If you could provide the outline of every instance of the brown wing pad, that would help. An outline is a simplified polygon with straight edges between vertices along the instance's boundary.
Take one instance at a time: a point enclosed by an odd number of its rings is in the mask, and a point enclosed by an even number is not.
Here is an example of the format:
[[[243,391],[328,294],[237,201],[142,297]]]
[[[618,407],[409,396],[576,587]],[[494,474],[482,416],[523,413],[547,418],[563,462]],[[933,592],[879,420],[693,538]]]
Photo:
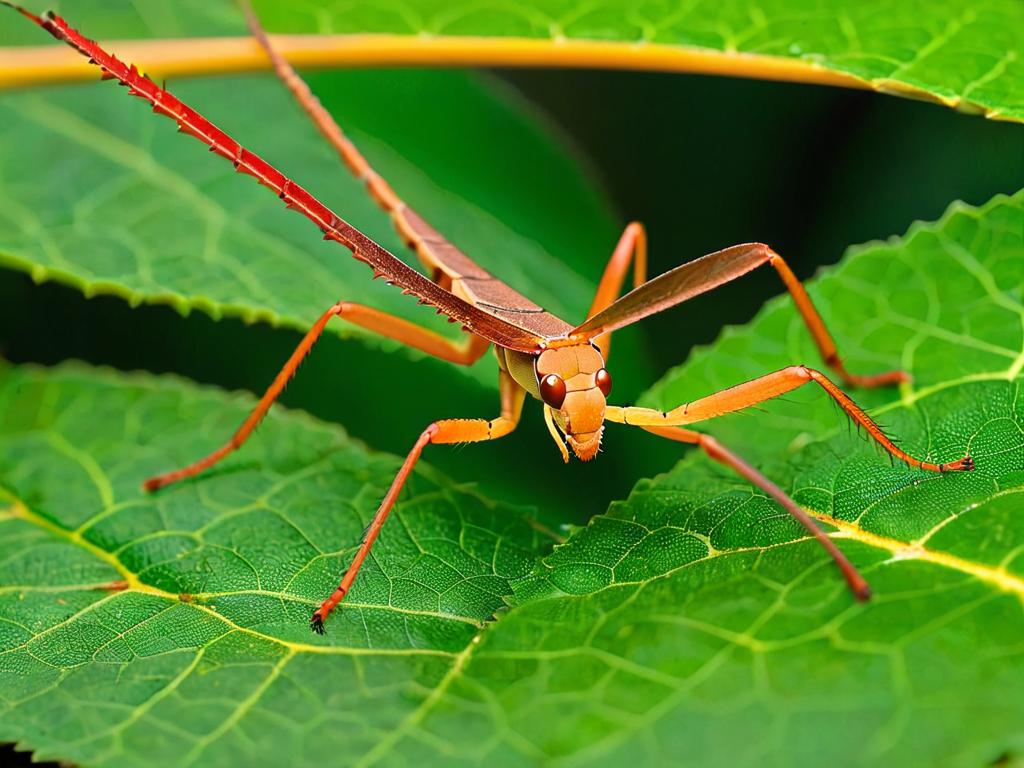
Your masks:
[[[775,254],[767,245],[757,243],[734,246],[702,257],[682,265],[651,280],[622,297],[571,331],[570,337],[577,340],[586,340],[631,324],[683,302],[697,295],[710,291],[747,273],[770,260]]]
[[[485,270],[440,234],[416,212],[407,206],[403,206],[394,213],[397,227],[416,249],[425,266],[438,270],[450,280],[452,292],[486,312],[528,333],[550,340],[564,338],[572,329],[570,324],[551,314]]]

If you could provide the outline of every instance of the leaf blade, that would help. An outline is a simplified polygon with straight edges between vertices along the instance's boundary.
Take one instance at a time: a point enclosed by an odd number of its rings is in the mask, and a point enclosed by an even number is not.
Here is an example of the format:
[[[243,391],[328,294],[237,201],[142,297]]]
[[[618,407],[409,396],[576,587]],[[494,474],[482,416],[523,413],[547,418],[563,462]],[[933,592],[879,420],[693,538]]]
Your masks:
[[[1016,3],[992,0],[965,8],[959,4],[905,3],[895,9],[886,4],[831,2],[824,5],[780,0],[751,9],[704,2],[677,9],[607,0],[580,8],[570,3],[552,2],[506,6],[497,3],[456,5],[438,0],[405,10],[373,3],[327,9],[294,8],[269,0],[256,4],[264,22],[272,32],[321,37],[291,40],[297,56],[327,66],[399,63],[404,65],[610,67],[704,73],[867,88],[877,92],[930,101],[996,119],[1020,122],[1024,117],[1024,66],[1020,63],[1022,13]],[[221,8],[190,7],[193,24],[152,12],[153,24],[180,36],[236,32]],[[102,30],[106,36],[139,36],[139,25],[111,19]],[[238,67],[239,53],[231,53],[218,66]],[[164,66],[183,66],[171,55]],[[12,42],[25,43],[22,35],[11,35]],[[335,35],[328,44],[322,35]]]
[[[308,615],[337,576],[396,465],[395,459],[370,455],[336,429],[297,414],[272,415],[248,451],[250,459],[209,477],[211,484],[145,498],[138,489],[139,477],[203,443],[212,443],[251,403],[251,398],[229,398],[177,382],[66,366],[59,370],[9,369],[2,375],[0,467],[9,508],[1,520],[4,558],[2,674],[7,694],[4,738],[28,740],[44,757],[53,742],[82,762],[161,762],[159,750],[144,758],[118,746],[123,735],[133,744],[163,716],[169,717],[163,736],[183,722],[199,729],[187,759],[224,755],[239,748],[234,725],[290,667],[303,667],[323,684],[315,697],[303,694],[306,717],[316,719],[320,699],[330,701],[349,687],[351,703],[373,699],[372,685],[358,684],[366,659],[383,659],[367,674],[408,678],[399,700],[387,700],[390,714],[414,706],[428,682],[437,679],[510,593],[509,580],[528,571],[545,536],[516,513],[453,486],[427,469],[413,478],[413,495],[402,499],[410,519],[397,518],[377,547],[346,614],[323,642],[307,630]],[[32,676],[41,687],[51,683],[89,709],[53,740],[45,712],[49,706],[21,683]],[[210,695],[225,686],[208,710],[189,697]],[[91,427],[97,419],[108,427],[101,434]],[[54,664],[66,671],[53,678]]]
[[[411,551],[403,520],[448,533],[431,539],[430,550],[443,560],[476,563],[489,581],[500,576],[504,585],[468,609],[464,600],[447,603],[443,629],[414,612],[425,592],[397,593],[422,645],[366,643],[391,628],[395,612],[379,611],[382,622],[354,620],[371,598],[391,594],[372,570],[332,625],[327,645],[304,633],[305,605],[249,588],[230,595],[216,579],[249,579],[227,561],[211,576],[172,548],[117,549],[137,566],[146,586],[105,594],[88,586],[126,574],[103,563],[84,566],[70,585],[64,571],[36,566],[38,596],[14,602],[18,586],[0,594],[3,617],[26,626],[0,635],[7,649],[32,641],[34,621],[65,644],[37,649],[51,663],[82,659],[61,681],[49,665],[20,657],[18,671],[36,684],[74,695],[56,700],[57,692],[21,700],[3,719],[4,737],[23,739],[41,756],[60,756],[99,765],[137,764],[180,753],[184,737],[205,765],[231,764],[242,754],[256,765],[284,759],[338,759],[361,763],[654,764],[682,752],[704,765],[896,763],[974,765],[1020,747],[1022,668],[1015,662],[1024,630],[1024,530],[1018,513],[1024,488],[1024,340],[1015,359],[972,353],[944,375],[950,336],[998,345],[1017,341],[986,305],[1020,306],[1018,281],[1024,192],[974,209],[956,205],[947,217],[902,239],[860,248],[811,288],[841,340],[865,352],[877,337],[865,324],[875,305],[830,316],[843,287],[869,275],[877,281],[883,265],[903,260],[905,265],[935,264],[936,297],[962,302],[963,285],[938,258],[967,243],[998,292],[931,316],[926,303],[908,298],[897,303],[904,316],[934,323],[936,331],[916,346],[920,390],[880,394],[876,409],[917,449],[956,453],[972,445],[979,468],[972,474],[922,475],[887,465],[862,442],[830,433],[836,415],[811,401],[795,420],[791,402],[757,416],[765,428],[758,464],[823,522],[873,583],[876,599],[866,605],[854,603],[829,561],[770,501],[696,454],[648,482],[531,567],[531,554],[544,538],[517,518],[508,537],[524,543],[512,566],[487,575],[485,554],[498,551],[493,535],[471,548],[476,558],[441,545],[453,536],[450,517],[470,502],[485,532],[510,516],[464,491],[435,480],[428,468],[417,474],[413,500],[403,501],[379,544],[382,568],[446,586],[443,568],[417,571],[401,553]],[[338,431],[292,414],[274,416],[247,457],[161,501],[133,497],[136,480],[163,461],[191,456],[195,441],[213,443],[247,403],[172,383],[153,384],[174,391],[187,408],[150,402],[152,419],[171,425],[143,441],[135,429],[83,454],[54,441],[53,432],[69,431],[72,445],[90,439],[87,423],[132,424],[124,393],[140,389],[139,380],[71,368],[6,373],[0,386],[0,465],[5,487],[39,511],[60,516],[66,533],[85,524],[93,546],[108,547],[126,541],[120,525],[156,533],[156,542],[180,527],[183,514],[230,537],[233,508],[260,513],[254,499],[283,506],[281,494],[268,494],[279,478],[294,478],[295,492],[321,499],[353,500],[365,520],[396,459],[367,456],[338,437]],[[656,399],[698,373],[706,386],[736,373],[740,351],[748,374],[804,345],[794,312],[775,301],[744,332],[730,331],[718,345],[726,350],[719,358],[699,353],[651,396]],[[282,590],[281,563],[299,562],[281,552],[305,551],[300,537],[256,514],[249,536],[289,544],[242,553],[259,564],[260,579]],[[99,408],[61,402],[58,389],[77,383],[104,392]],[[315,465],[322,440],[349,459],[348,473]],[[48,531],[8,513],[0,531],[16,523],[14,542]],[[710,425],[745,453],[747,424]],[[513,589],[516,605],[478,632],[493,603]],[[86,710],[78,725],[54,734],[53,706],[67,716]],[[73,610],[100,618],[67,631],[53,629]],[[314,601],[340,560],[321,580],[291,588]],[[206,603],[181,599],[180,591],[221,590]],[[879,365],[899,360],[898,346],[876,348]],[[111,481],[98,483],[81,456],[93,457]],[[304,737],[301,724],[327,716],[330,725]],[[203,698],[214,683],[231,692],[223,701]],[[105,517],[89,522],[104,498],[116,500]],[[319,513],[285,508],[310,527]],[[378,489],[365,499],[352,489],[369,479]],[[103,707],[105,701],[132,696],[132,708]],[[85,661],[102,650],[111,660]]]
[[[880,336],[874,326],[893,325],[893,312],[934,324],[934,332],[912,344],[919,389],[906,386],[900,398],[872,392],[874,408],[917,452],[977,454],[979,468],[970,475],[928,476],[886,464],[868,446],[833,426],[842,418],[820,398],[774,404],[756,415],[718,418],[706,428],[743,455],[753,453],[766,473],[835,533],[840,545],[873,584],[876,597],[864,607],[853,603],[827,558],[773,503],[700,455],[689,455],[673,472],[639,484],[634,493],[548,555],[531,578],[515,585],[520,606],[486,636],[466,675],[473,681],[455,693],[436,722],[459,718],[461,700],[501,678],[503,666],[517,662],[526,670],[502,711],[506,729],[541,740],[547,758],[568,764],[654,763],[683,749],[698,765],[884,763],[973,765],[1019,749],[1021,675],[1015,662],[1024,616],[1024,531],[1018,513],[1024,487],[1024,413],[1021,402],[1024,320],[1020,258],[1024,251],[1024,192],[974,208],[957,204],[938,224],[916,224],[906,238],[856,248],[841,265],[811,287],[840,343],[857,363],[890,368],[908,360],[900,352],[911,338]],[[813,347],[786,298],[771,302],[749,326],[728,330],[718,342],[669,374],[649,395],[650,405],[663,408],[796,360]],[[927,276],[944,311],[930,314],[926,303],[906,296],[887,314],[871,302],[845,302],[843,287],[900,285],[890,267],[902,260]],[[995,678],[1010,706],[994,707],[988,699]],[[558,732],[545,726],[557,706],[562,720]],[[955,342],[968,354],[953,357]]]

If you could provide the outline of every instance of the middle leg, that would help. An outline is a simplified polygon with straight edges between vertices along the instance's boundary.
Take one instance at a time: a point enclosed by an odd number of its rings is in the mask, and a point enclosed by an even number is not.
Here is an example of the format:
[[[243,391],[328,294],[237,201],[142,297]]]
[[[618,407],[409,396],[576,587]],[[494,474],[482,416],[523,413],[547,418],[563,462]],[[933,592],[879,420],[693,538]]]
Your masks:
[[[501,415],[494,420],[474,419],[447,419],[433,422],[422,432],[400,468],[365,533],[364,537],[339,585],[311,616],[310,629],[319,634],[323,634],[325,621],[350,590],[363,563],[368,555],[396,501],[401,490],[419,459],[423,449],[429,444],[479,442],[497,439],[511,433],[517,426],[526,394],[506,371],[501,371],[499,380],[501,403]]]
[[[748,408],[794,390],[813,381],[823,388],[843,410],[892,456],[914,467],[937,472],[973,470],[975,464],[969,455],[948,463],[935,463],[918,459],[901,450],[866,413],[844,392],[821,372],[801,365],[789,367],[715,393],[665,412],[639,407],[625,407],[609,406],[606,410],[606,420],[642,427],[664,427],[691,424]]]
[[[296,373],[299,366],[322,336],[328,322],[334,317],[339,317],[428,354],[456,364],[470,365],[482,356],[489,346],[489,341],[473,334],[460,343],[403,319],[360,304],[340,301],[327,310],[309,330],[247,418],[226,443],[213,452],[185,467],[147,479],[143,485],[145,490],[154,491],[171,484],[196,475],[210,468],[244,444]]]

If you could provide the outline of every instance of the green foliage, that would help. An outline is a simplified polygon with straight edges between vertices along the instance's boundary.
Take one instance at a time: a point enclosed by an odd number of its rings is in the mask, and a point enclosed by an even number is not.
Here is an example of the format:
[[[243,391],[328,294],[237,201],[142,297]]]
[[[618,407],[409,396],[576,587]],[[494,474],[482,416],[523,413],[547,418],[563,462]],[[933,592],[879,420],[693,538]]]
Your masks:
[[[229,761],[245,731],[222,733],[261,697],[242,703],[286,667],[296,701],[277,699],[281,714],[304,712],[305,725],[294,719],[288,729],[328,725],[318,708],[344,713],[377,709],[383,725],[411,709],[510,594],[509,582],[526,576],[547,539],[515,510],[488,502],[427,471],[419,472],[397,518],[352,596],[352,606],[322,642],[308,631],[308,615],[332,586],[399,464],[393,457],[370,455],[338,430],[289,413],[270,416],[245,459],[205,483],[154,497],[142,496],[138,479],[182,460],[202,442],[212,446],[251,408],[251,398],[229,398],[179,382],[117,375],[72,367],[49,372],[25,369],[4,376],[2,477],[17,497],[3,520],[3,721],[17,730],[3,733],[88,764],[168,764],[178,752],[175,733],[192,722],[205,736],[193,746],[200,764]],[[275,761],[305,751],[283,731],[275,732]],[[59,735],[50,729],[60,700],[72,704]],[[100,585],[126,579],[131,588],[114,592]],[[364,722],[367,740],[375,739],[372,719]]]
[[[1024,683],[1018,663],[1024,591],[1020,499],[1024,489],[1022,194],[976,209],[958,205],[937,225],[916,226],[905,239],[858,249],[812,291],[860,370],[910,363],[919,381],[900,393],[870,393],[907,448],[943,461],[970,451],[979,465],[973,475],[932,475],[889,465],[857,437],[831,434],[838,417],[816,397],[714,425],[741,451],[776,456],[769,473],[817,516],[834,523],[841,546],[872,580],[877,596],[868,606],[854,603],[824,553],[768,500],[698,455],[636,491],[551,552],[552,536],[531,527],[519,511],[493,504],[424,467],[418,472],[347,603],[321,639],[304,627],[313,604],[330,589],[398,463],[348,442],[339,429],[279,410],[241,453],[203,479],[148,497],[138,491],[138,479],[215,447],[252,403],[179,382],[72,367],[9,370],[0,389],[0,471],[9,499],[2,526],[4,734],[50,756],[96,765],[223,764],[329,761],[342,764],[491,762],[514,765],[545,761],[657,764],[666,755],[685,753],[695,764],[877,763],[975,765],[1021,747]],[[776,301],[755,322],[672,374],[651,397],[660,401],[686,393],[687,379],[745,378],[808,350],[792,307]],[[880,285],[893,286],[884,313],[872,298]]]
[[[752,7],[745,3],[697,2],[684,5],[607,0],[582,4],[573,0],[548,0],[534,4],[468,3],[461,7],[446,0],[429,0],[406,8],[385,2],[336,5],[331,11],[312,3],[287,8],[267,2],[268,24],[279,32],[385,33],[511,37],[665,45],[676,49],[779,57],[858,78],[877,90],[949,103],[967,111],[982,112],[1001,119],[1024,120],[1024,61],[1020,56],[1024,39],[1024,8],[1012,0],[964,3],[915,0],[894,5],[883,0],[869,2],[790,0],[771,0]]]
[[[29,271],[36,280],[55,279],[80,287],[86,294],[114,293],[133,303],[168,302],[184,313],[196,307],[216,317],[228,315],[304,329],[339,298],[353,298],[418,321],[429,315],[395,290],[370,280],[368,270],[335,243],[315,243],[308,222],[286,211],[273,195],[233,173],[232,166],[176,133],[173,121],[158,119],[142,104],[107,86],[91,84],[6,96],[0,105],[7,140],[0,149],[4,204],[0,219],[0,264]],[[333,100],[346,103],[346,124],[383,173],[456,242],[526,291],[530,274],[547,273],[553,282],[531,288],[534,299],[569,317],[583,317],[592,287],[568,265],[583,254],[611,252],[616,236],[610,214],[589,179],[514,100],[468,73],[422,72],[386,89],[365,73],[349,73],[332,85]],[[176,94],[280,167],[393,252],[405,254],[401,242],[359,181],[348,174],[281,86],[269,76],[173,84]],[[429,161],[420,168],[398,153],[426,142],[471,148],[458,160],[465,172],[445,175],[447,190],[429,178]],[[510,143],[504,158],[496,158],[479,139],[499,128]],[[412,112],[442,139],[412,136],[400,116]],[[65,158],[61,185],[35,172],[55,157]],[[337,323],[334,333],[378,339],[348,324]],[[533,239],[559,229],[550,254]],[[454,104],[460,105],[458,122],[447,119]],[[551,179],[541,189],[533,182],[540,174]]]
[[[677,52],[760,55],[785,60],[818,70],[852,76],[875,90],[939,102],[1002,119],[1024,121],[1024,10],[1016,0],[989,0],[968,3],[907,0],[896,5],[880,0],[870,2],[790,0],[771,0],[751,7],[744,3],[694,2],[682,7],[664,3],[611,0],[582,4],[572,0],[545,0],[536,3],[466,2],[423,0],[403,4],[380,0],[359,3],[281,2],[277,0],[255,0],[269,30],[286,33],[378,34],[464,38],[503,38],[579,42],[615,42],[631,46],[664,46]],[[147,19],[167,36],[240,34],[237,17],[229,3],[186,0],[175,5],[181,12],[170,14],[158,8],[145,11]],[[146,33],[133,14],[103,13],[96,34],[108,37],[131,37]],[[63,11],[88,14],[110,0],[65,0]],[[32,36],[23,29],[8,34],[10,39],[28,43]],[[27,4],[41,8],[46,4],[33,0]]]
[[[488,470],[533,491],[536,510],[498,503],[457,477],[420,464],[347,601],[320,638],[306,628],[311,609],[332,589],[400,463],[319,420],[276,408],[250,443],[208,475],[148,497],[140,479],[189,461],[223,442],[254,402],[182,380],[73,364],[0,368],[0,736],[47,758],[94,766],[345,764],[648,765],[980,765],[1024,752],[1024,668],[1020,663],[1024,597],[1024,191],[975,208],[955,204],[939,223],[915,226],[901,239],[859,247],[809,287],[851,370],[905,368],[914,383],[855,395],[913,454],[943,462],[971,453],[976,472],[941,476],[892,465],[854,434],[820,391],[808,389],[706,428],[763,470],[822,522],[875,587],[873,602],[856,605],[822,550],[766,497],[696,452],[564,538],[535,521],[564,523],[556,489],[518,472],[523,459],[492,451]],[[6,95],[0,101],[0,265],[98,294],[304,329],[330,302],[352,297],[421,322],[428,313],[378,283],[342,249],[321,244],[305,222],[114,88],[91,85]],[[401,193],[483,264],[555,312],[579,318],[619,226],[586,168],[518,99],[488,79],[459,72],[333,73],[314,89]],[[789,57],[865,79],[877,88],[947,100],[1008,119],[1024,120],[1019,4],[990,1],[967,9],[926,4],[693,4],[682,14],[612,3],[452,7],[451,3],[298,5],[256,0],[259,11],[275,32],[387,32],[614,40]],[[398,254],[402,244],[270,77],[174,82],[172,88]],[[668,374],[642,401],[663,409],[790,363],[817,363],[811,340],[784,297]],[[193,0],[167,5],[77,0],[59,8],[97,38],[244,34],[233,3]],[[4,18],[0,44],[39,44],[39,31]],[[493,360],[486,359],[458,392],[493,385]],[[631,349],[617,341],[616,365],[629,370]],[[353,367],[374,386],[381,369],[365,365]],[[624,445],[628,434],[611,424],[608,439]],[[371,340],[339,322],[332,332]]]

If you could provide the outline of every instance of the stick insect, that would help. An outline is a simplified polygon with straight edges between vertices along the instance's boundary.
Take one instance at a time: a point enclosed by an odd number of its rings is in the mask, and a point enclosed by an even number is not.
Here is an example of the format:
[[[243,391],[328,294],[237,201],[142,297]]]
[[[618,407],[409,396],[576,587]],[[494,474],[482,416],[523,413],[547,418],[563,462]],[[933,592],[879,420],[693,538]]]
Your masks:
[[[740,244],[702,257],[646,280],[646,232],[639,222],[627,225],[604,271],[585,321],[577,326],[552,315],[480,267],[406,204],[358,151],[291,66],[276,50],[249,6],[244,6],[250,30],[268,57],[276,73],[352,173],[364,182],[368,194],[389,214],[397,231],[431,276],[429,280],[334,213],[312,195],[135,69],[114,57],[52,13],[40,17],[5,0],[1,1],[90,59],[107,79],[115,79],[191,136],[277,194],[284,204],[310,220],[326,239],[341,244],[381,278],[461,325],[469,335],[459,342],[364,305],[342,299],[326,310],[309,330],[246,420],[223,446],[190,465],[146,480],[143,487],[150,492],[204,472],[244,444],[333,318],[338,317],[453,364],[472,365],[493,345],[499,368],[500,414],[494,418],[449,418],[431,422],[417,438],[384,497],[339,585],[311,615],[310,629],[322,635],[325,621],[346,596],[426,445],[494,441],[515,430],[527,395],[539,401],[549,431],[565,463],[572,455],[589,462],[599,451],[606,421],[638,427],[663,438],[700,447],[711,459],[732,469],[792,514],[833,558],[855,597],[864,601],[871,594],[867,582],[830,539],[784,491],[715,438],[687,427],[693,424],[748,408],[813,382],[824,390],[841,409],[891,456],[919,469],[937,472],[973,470],[970,455],[948,463],[932,463],[907,454],[831,379],[813,367],[794,365],[664,411],[608,404],[613,382],[606,365],[612,333],[767,265],[775,270],[791,296],[826,365],[849,387],[881,387],[909,380],[901,370],[862,376],[846,370],[832,338],[802,285],[781,256],[762,243]],[[619,296],[632,266],[633,290]]]

